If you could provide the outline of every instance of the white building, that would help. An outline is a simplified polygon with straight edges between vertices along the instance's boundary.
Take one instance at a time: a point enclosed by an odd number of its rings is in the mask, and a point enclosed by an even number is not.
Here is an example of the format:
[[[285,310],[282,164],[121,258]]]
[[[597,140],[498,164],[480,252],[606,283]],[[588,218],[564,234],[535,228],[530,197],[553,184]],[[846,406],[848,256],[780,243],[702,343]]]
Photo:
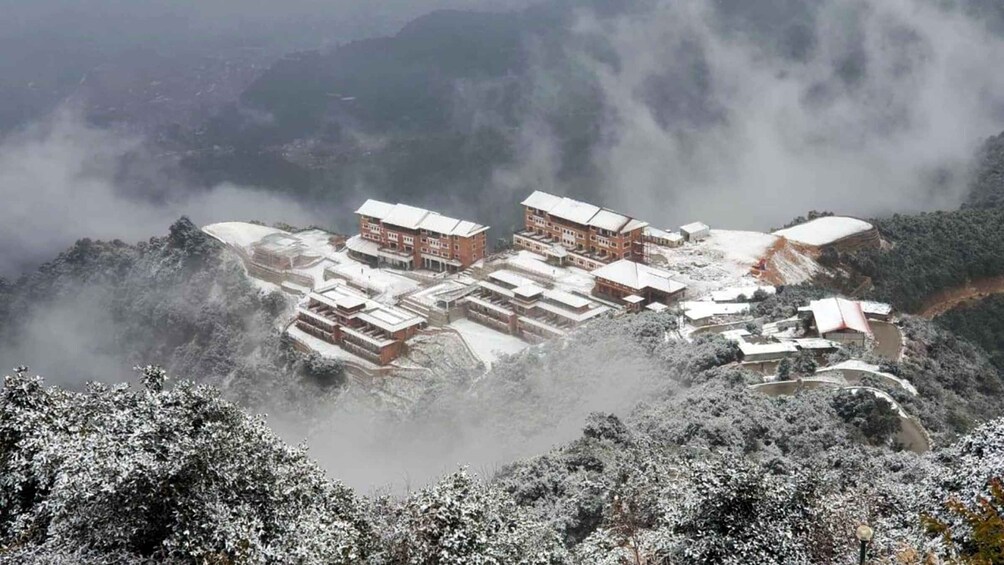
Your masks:
[[[695,242],[703,240],[710,236],[710,227],[702,222],[693,222],[680,227],[680,232],[687,242]]]

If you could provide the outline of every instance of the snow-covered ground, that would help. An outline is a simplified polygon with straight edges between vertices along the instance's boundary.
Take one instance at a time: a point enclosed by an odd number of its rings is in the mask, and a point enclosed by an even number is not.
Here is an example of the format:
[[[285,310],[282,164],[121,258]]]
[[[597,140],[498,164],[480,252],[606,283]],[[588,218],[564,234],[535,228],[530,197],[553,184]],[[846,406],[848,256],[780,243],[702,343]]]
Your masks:
[[[253,243],[268,235],[276,233],[286,233],[279,229],[245,222],[223,222],[205,226],[202,228],[204,232],[226,244],[245,249]]]
[[[386,304],[395,304],[399,296],[419,289],[422,285],[417,281],[395,273],[387,269],[373,268],[345,257],[335,257],[343,260],[336,265],[331,266],[331,272],[352,281],[356,285],[369,290],[377,301]]]
[[[689,242],[680,247],[673,248],[658,246],[650,246],[650,257],[654,265],[670,272],[674,279],[687,285],[687,296],[692,299],[699,299],[714,291],[735,287],[755,286],[761,283],[751,274],[751,270],[767,252],[777,238],[769,234],[755,232],[713,229],[709,238],[699,242]]]
[[[317,338],[301,330],[292,324],[287,331],[288,335],[306,345],[319,354],[324,357],[346,360],[363,366],[367,368],[377,368],[378,366],[371,362],[359,356],[355,355],[340,347]]]
[[[808,222],[774,232],[778,236],[782,236],[793,241],[814,246],[822,246],[852,235],[870,230],[874,227],[867,222],[855,218],[839,216],[829,216],[812,220]]]
[[[559,267],[549,264],[543,256],[526,250],[520,250],[505,258],[504,262],[509,265],[545,277],[553,282],[555,287],[566,292],[591,293],[594,283],[594,277],[587,271],[581,268],[568,266],[564,267]]]
[[[460,319],[451,323],[450,327],[458,332],[475,353],[485,364],[487,368],[491,367],[501,354],[515,354],[527,348],[531,345],[516,337],[499,332],[466,319]]]

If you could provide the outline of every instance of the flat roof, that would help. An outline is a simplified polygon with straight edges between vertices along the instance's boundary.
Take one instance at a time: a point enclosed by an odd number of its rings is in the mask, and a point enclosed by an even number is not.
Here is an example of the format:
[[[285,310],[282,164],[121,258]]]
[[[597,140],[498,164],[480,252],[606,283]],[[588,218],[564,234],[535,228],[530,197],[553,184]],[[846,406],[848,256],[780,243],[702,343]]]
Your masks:
[[[545,298],[567,305],[573,308],[580,309],[589,306],[593,302],[590,300],[562,290],[553,289],[551,290],[546,290],[544,293]]]
[[[631,294],[623,298],[624,301],[629,303],[634,304],[642,302],[645,300],[643,297],[636,295]]]
[[[499,269],[487,275],[491,279],[510,285],[515,288],[534,284],[534,281],[515,272],[507,269]]]
[[[534,284],[527,284],[513,289],[513,293],[517,296],[525,298],[531,298],[543,294],[544,290],[543,288]]]
[[[656,312],[660,312],[670,309],[667,305],[658,302],[649,303],[645,308],[652,311]]]
[[[583,312],[579,312],[571,310],[545,302],[541,302],[536,305],[541,309],[578,323],[588,320],[610,310],[605,306],[599,306],[587,310]]]
[[[514,292],[511,290],[488,281],[478,281],[478,286],[510,298],[515,296]]]
[[[797,353],[798,349],[794,344],[786,342],[775,342],[763,344],[755,344],[744,341],[740,341],[738,344],[741,351],[745,356],[752,355],[763,354]]]
[[[702,222],[693,222],[688,224],[681,226],[680,231],[688,233],[694,233],[705,230],[710,230],[710,227]]]

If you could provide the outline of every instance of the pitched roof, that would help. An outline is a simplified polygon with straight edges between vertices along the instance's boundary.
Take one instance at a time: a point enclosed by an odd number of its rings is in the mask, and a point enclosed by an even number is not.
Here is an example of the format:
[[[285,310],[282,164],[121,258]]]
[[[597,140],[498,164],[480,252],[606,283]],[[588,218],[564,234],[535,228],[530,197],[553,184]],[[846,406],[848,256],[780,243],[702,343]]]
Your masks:
[[[402,204],[396,204],[387,216],[383,218],[383,221],[389,224],[410,229],[418,229],[421,223],[430,212],[424,209]]]
[[[671,274],[665,270],[623,259],[603,266],[591,272],[593,276],[614,282],[628,287],[635,290],[650,288],[671,294],[686,289],[685,285],[671,279]]]
[[[540,191],[535,191],[520,204],[532,208],[539,209],[553,216],[576,223],[616,232],[625,233],[647,226],[648,224],[616,212],[587,203],[565,197],[561,197]]]
[[[374,199],[368,199],[355,213],[360,215],[377,218],[382,220],[393,210],[394,205]]]
[[[819,333],[824,334],[841,330],[848,329],[871,335],[871,329],[859,303],[840,298],[827,298],[810,302],[810,307]]]
[[[376,218],[388,224],[409,229],[421,229],[445,235],[457,235],[463,237],[469,237],[488,229],[490,227],[466,220],[460,220],[421,208],[403,204],[391,204],[373,199],[369,199],[357,210],[355,214]]]

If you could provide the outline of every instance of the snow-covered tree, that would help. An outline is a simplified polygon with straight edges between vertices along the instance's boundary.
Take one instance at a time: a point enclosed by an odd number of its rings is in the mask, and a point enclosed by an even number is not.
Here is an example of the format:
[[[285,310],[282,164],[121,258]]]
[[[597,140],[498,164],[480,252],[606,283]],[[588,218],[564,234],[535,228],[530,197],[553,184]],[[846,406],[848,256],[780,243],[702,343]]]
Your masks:
[[[0,407],[0,558],[26,561],[50,553],[74,556],[82,561],[101,561],[114,554],[126,561],[138,560],[261,563],[360,563],[371,549],[371,531],[351,490],[327,479],[302,449],[288,447],[269,430],[262,418],[247,416],[212,389],[183,381],[173,388],[163,388],[164,372],[152,367],[143,370],[144,389],[92,384],[82,393],[44,387],[40,378],[28,376],[24,369],[6,377]]]

